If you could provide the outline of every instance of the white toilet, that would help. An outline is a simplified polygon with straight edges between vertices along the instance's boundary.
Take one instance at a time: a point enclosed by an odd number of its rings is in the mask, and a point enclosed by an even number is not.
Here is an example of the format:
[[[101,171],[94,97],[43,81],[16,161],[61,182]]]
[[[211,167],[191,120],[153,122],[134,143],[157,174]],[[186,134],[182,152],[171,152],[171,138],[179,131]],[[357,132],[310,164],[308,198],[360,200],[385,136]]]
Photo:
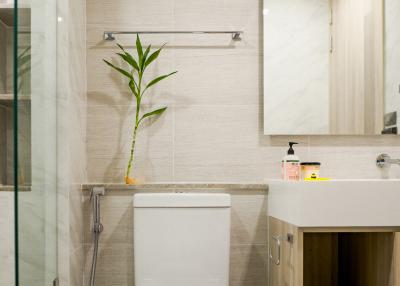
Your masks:
[[[152,194],[136,194],[133,201],[134,209],[134,264],[135,286],[229,286],[230,220],[231,199],[229,194],[159,193]]]

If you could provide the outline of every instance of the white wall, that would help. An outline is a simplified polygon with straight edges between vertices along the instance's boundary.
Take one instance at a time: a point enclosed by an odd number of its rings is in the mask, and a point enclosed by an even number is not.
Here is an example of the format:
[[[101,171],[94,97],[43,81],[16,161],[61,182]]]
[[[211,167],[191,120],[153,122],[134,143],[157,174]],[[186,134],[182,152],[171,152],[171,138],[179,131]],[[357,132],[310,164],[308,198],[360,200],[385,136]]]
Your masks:
[[[142,129],[138,139],[136,175],[144,180],[153,182],[168,181],[198,181],[202,182],[243,181],[259,182],[267,178],[278,178],[280,174],[280,160],[287,150],[286,143],[291,139],[301,143],[296,152],[303,160],[322,161],[322,176],[341,178],[380,178],[381,174],[375,165],[376,154],[385,152],[400,158],[399,137],[363,136],[321,136],[273,137],[263,135],[263,61],[262,0],[203,1],[185,0],[164,1],[118,0],[87,0],[87,62],[88,90],[87,155],[88,177],[90,182],[122,182],[128,157],[134,107],[125,81],[102,62],[102,58],[118,60],[112,53],[116,52],[115,43],[102,42],[102,33],[106,30],[209,30],[244,29],[243,42],[231,43],[228,36],[143,36],[143,42],[156,44],[168,42],[169,46],[160,56],[160,61],[153,66],[150,75],[179,70],[178,74],[158,86],[146,102],[158,106],[165,104],[169,107],[165,114],[150,126]],[[120,36],[117,42],[126,45],[134,45],[134,36]],[[393,166],[391,176],[400,177],[400,169]]]

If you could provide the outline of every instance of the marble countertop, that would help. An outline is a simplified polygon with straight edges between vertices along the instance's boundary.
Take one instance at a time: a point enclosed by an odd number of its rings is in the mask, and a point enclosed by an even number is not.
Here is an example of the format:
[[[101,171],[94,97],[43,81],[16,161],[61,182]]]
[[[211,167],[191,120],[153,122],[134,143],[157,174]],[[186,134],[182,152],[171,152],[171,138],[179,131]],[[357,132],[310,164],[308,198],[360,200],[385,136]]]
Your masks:
[[[241,190],[267,190],[269,186],[265,183],[196,183],[192,182],[188,183],[166,183],[149,183],[133,185],[119,184],[103,184],[99,183],[83,184],[81,190],[86,191],[90,190],[94,187],[99,186],[104,186],[106,190],[110,191],[139,190],[161,190],[166,189],[170,190],[189,189],[218,189]]]

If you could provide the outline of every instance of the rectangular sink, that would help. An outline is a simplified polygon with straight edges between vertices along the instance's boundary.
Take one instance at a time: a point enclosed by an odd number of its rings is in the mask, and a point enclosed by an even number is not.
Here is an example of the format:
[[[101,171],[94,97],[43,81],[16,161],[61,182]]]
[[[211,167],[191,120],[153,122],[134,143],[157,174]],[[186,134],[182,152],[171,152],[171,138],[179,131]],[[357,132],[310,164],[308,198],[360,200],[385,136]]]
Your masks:
[[[289,182],[274,180],[268,182],[269,187],[268,206],[269,216],[282,220],[299,227],[400,227],[400,180],[338,180],[311,182],[307,181],[295,182]]]

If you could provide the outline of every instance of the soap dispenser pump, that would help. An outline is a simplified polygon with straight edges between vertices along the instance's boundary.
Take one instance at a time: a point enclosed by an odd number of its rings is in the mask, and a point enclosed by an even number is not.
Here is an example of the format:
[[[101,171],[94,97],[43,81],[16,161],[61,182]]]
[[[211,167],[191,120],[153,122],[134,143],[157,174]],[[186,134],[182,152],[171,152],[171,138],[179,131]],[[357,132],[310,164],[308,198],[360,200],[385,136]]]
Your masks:
[[[294,144],[299,144],[295,142],[289,142],[289,148],[287,152],[287,154],[282,160],[282,167],[281,165],[282,173],[282,179],[288,181],[299,181],[300,179],[300,159],[295,154],[293,147]]]

